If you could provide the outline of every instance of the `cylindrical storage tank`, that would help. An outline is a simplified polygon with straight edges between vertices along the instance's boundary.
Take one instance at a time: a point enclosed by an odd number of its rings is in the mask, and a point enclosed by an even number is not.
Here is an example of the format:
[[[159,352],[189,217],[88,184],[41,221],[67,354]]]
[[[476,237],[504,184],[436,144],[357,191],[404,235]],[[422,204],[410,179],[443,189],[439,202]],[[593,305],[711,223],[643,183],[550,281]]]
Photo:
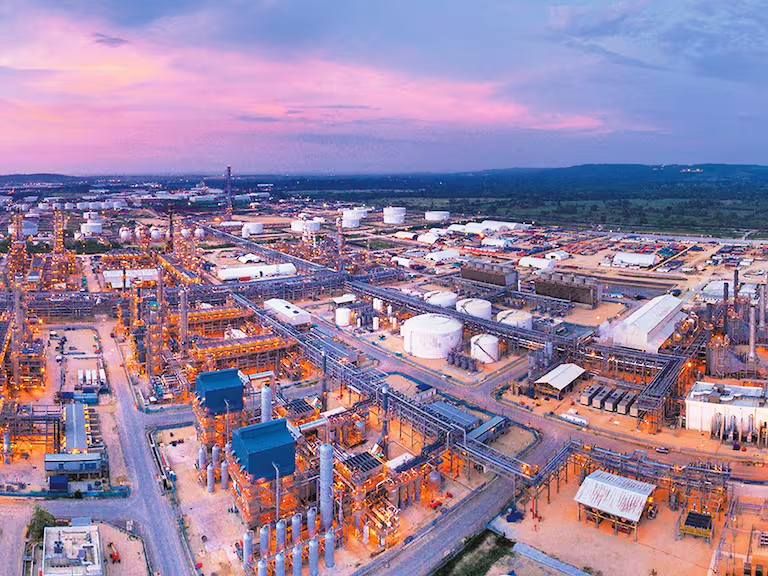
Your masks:
[[[201,445],[198,452],[198,469],[202,472],[206,467],[207,459],[207,455],[205,447]]]
[[[284,520],[280,519],[276,524],[276,550],[280,551],[285,548],[286,536],[286,524]]]
[[[204,240],[205,238],[205,230],[202,228],[199,228],[195,229],[194,235],[197,240]]]
[[[88,202],[79,202],[76,204],[76,208],[79,210],[87,210],[88,208]]]
[[[301,539],[301,525],[302,517],[300,513],[293,514],[291,525],[291,530],[292,542],[294,545],[299,543]]]
[[[325,536],[325,564],[326,568],[333,568],[335,564],[334,555],[335,549],[334,551],[335,545],[334,534],[332,530],[329,530]]]
[[[296,232],[300,232],[300,233],[304,231],[305,221],[303,220],[296,220],[292,221],[290,226],[292,231]]]
[[[496,321],[515,327],[530,330],[533,325],[533,315],[526,311],[515,309],[500,311],[496,317]]]
[[[449,351],[455,348],[461,343],[462,335],[462,324],[458,321],[447,316],[436,314],[423,314],[406,320],[401,327],[401,334],[404,339],[404,351],[419,358],[432,359],[443,359],[447,357]]]
[[[308,537],[311,538],[315,535],[316,531],[316,507],[311,507],[307,513],[307,527]]]
[[[272,389],[268,386],[262,386],[261,391],[261,423],[268,422],[272,419]]]
[[[41,211],[42,210],[46,211],[50,209],[50,204],[46,202],[40,202],[39,204],[38,202],[38,207]]]
[[[305,221],[304,226],[304,231],[313,232],[317,232],[320,230],[321,224],[319,221],[313,220],[311,221]]]
[[[225,459],[221,465],[221,486],[222,490],[227,490],[229,481],[229,473],[228,469],[229,465]]]
[[[91,210],[100,210],[102,206],[100,201],[99,203],[95,201],[93,202],[89,202],[87,207]]]
[[[406,211],[406,207],[387,207],[383,209],[383,222],[386,224],[403,224],[405,221]]]
[[[302,550],[300,545],[296,545],[293,549],[292,556],[292,576],[302,576]]]
[[[267,565],[267,564],[266,560],[262,559],[260,559],[257,564],[257,576],[268,576]]]
[[[260,550],[259,551],[261,558],[266,558],[269,554],[269,550],[270,530],[268,525],[262,525],[259,535]]]
[[[344,307],[338,307],[335,312],[335,321],[337,326],[342,327],[348,327],[351,323],[351,309]]]
[[[383,310],[384,306],[383,300],[379,298],[373,298],[372,304],[374,310],[379,312]]]
[[[474,335],[471,339],[471,357],[485,364],[490,363],[497,362],[499,358],[499,341],[497,337],[489,334]]]
[[[212,449],[212,462],[214,466],[218,466],[219,463],[221,458],[221,449],[219,445],[215,444]]]
[[[215,489],[215,469],[213,463],[209,463],[207,469],[207,490],[209,493],[213,493]]]
[[[150,230],[150,237],[151,241],[156,242],[162,241],[161,240],[163,236],[162,232],[159,228],[153,227]]]
[[[320,491],[319,495],[321,524],[323,530],[328,530],[332,526],[333,516],[333,508],[332,504],[333,500],[333,446],[330,444],[322,444],[319,451],[320,459]]]
[[[113,208],[113,203],[110,201],[104,201],[102,202],[101,203],[101,209],[107,210]]]
[[[360,226],[360,222],[359,219],[353,218],[343,218],[342,221],[342,228],[356,228]]]
[[[450,219],[450,211],[436,211],[425,211],[425,221],[446,221]]]
[[[121,242],[123,243],[130,242],[132,239],[132,233],[130,229],[125,227],[120,229],[119,236]]]
[[[81,234],[86,235],[102,234],[102,222],[89,222],[80,224],[80,230]]]
[[[458,297],[456,293],[448,291],[432,291],[425,294],[424,299],[426,303],[445,308],[454,307],[457,303]]]
[[[372,329],[375,331],[379,330],[380,321],[379,317],[376,316],[372,318]]]
[[[243,538],[243,561],[244,565],[248,565],[251,563],[253,556],[253,533],[250,529],[244,533]]]
[[[69,202],[64,204],[64,209],[68,211],[72,211],[72,210],[76,209],[76,205],[73,203],[69,203]]]
[[[318,542],[316,538],[310,540],[308,547],[309,554],[309,576],[319,576],[319,561]]]
[[[357,218],[361,220],[367,218],[368,214],[368,209],[364,207],[357,207],[353,209],[353,211],[356,215]]]
[[[434,490],[438,490],[440,486],[442,481],[442,477],[439,471],[434,470],[429,473],[428,478],[428,483],[430,487]]]
[[[263,233],[263,223],[259,222],[247,222],[242,225],[241,231],[242,237],[246,238],[250,236]]]
[[[282,552],[275,555],[275,576],[285,576],[285,557]]]
[[[456,310],[473,316],[487,320],[491,320],[492,316],[492,307],[491,302],[483,299],[475,298],[468,298],[457,301],[456,306]]]

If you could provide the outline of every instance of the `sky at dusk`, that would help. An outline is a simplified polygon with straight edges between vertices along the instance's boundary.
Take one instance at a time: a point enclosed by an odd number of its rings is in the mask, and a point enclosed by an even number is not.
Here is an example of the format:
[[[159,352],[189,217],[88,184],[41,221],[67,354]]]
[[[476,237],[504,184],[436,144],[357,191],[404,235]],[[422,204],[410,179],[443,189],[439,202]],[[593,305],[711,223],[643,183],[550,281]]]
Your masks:
[[[584,163],[768,163],[766,88],[768,81],[768,9],[765,0],[652,0],[552,2],[541,0],[0,0],[0,173],[55,172],[74,174],[133,173],[220,173],[228,163],[239,173],[320,173],[454,171],[527,166],[560,166]]]

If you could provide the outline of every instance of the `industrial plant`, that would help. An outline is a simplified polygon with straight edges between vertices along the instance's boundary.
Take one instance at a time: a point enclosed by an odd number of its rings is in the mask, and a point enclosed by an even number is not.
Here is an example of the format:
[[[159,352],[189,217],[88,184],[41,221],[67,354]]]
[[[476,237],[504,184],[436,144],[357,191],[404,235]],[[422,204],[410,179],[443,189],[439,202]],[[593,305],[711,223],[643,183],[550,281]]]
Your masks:
[[[447,546],[487,524],[527,545],[553,541],[546,553],[576,563],[557,543],[556,523],[583,540],[606,533],[626,547],[662,535],[667,547],[742,574],[746,568],[768,566],[768,530],[744,534],[744,515],[766,513],[737,483],[760,478],[768,443],[767,243],[673,240],[467,217],[443,210],[417,211],[398,206],[316,201],[242,183],[227,167],[221,189],[202,184],[178,189],[110,183],[78,198],[41,189],[42,196],[14,193],[4,215],[8,231],[2,274],[0,405],[2,497],[41,497],[82,506],[82,515],[61,504],[64,517],[93,516],[121,507],[122,530],[143,540],[150,573],[267,575],[394,574],[424,546]],[[120,546],[106,542],[95,527],[74,523],[46,528],[43,545],[27,546],[26,561],[46,574],[110,574]]]

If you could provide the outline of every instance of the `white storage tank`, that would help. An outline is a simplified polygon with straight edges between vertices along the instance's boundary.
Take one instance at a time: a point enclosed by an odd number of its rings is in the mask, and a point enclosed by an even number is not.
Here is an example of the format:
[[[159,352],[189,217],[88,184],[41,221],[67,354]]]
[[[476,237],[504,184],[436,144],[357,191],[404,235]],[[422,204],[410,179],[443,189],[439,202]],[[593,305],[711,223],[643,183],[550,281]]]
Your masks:
[[[448,353],[461,343],[462,335],[462,324],[453,318],[439,314],[424,314],[407,319],[401,327],[401,334],[404,339],[404,348],[405,352],[417,357],[427,359],[443,359],[447,357]]]
[[[471,357],[485,364],[497,362],[499,358],[499,341],[497,337],[489,334],[480,334],[472,337],[470,341],[470,351]]]
[[[76,208],[79,210],[86,210],[90,207],[89,206],[88,202],[79,202],[76,204]]]
[[[300,232],[300,233],[304,231],[305,221],[303,220],[294,220],[293,222],[292,220],[290,227],[292,231],[296,232]]]
[[[122,227],[119,232],[119,236],[120,240],[122,243],[126,243],[131,241],[133,236],[131,231],[130,228],[124,227]]]
[[[205,232],[203,228],[199,228],[195,229],[194,235],[197,240],[204,240],[205,236]]]
[[[109,201],[105,201],[101,202],[101,209],[108,210],[113,208],[114,207],[113,202]]]
[[[361,225],[359,219],[351,218],[344,217],[342,220],[342,228],[357,228]]]
[[[80,225],[80,231],[83,235],[88,236],[96,235],[102,233],[102,222],[87,222]]]
[[[352,210],[352,211],[357,219],[359,220],[367,218],[368,214],[368,209],[364,207],[357,207]]]
[[[426,293],[424,297],[425,302],[439,307],[448,308],[456,306],[458,297],[456,293],[448,291],[432,291]]]
[[[351,315],[352,317],[351,309],[344,307],[338,307],[335,312],[335,321],[337,326],[342,327],[348,327],[351,323]]]
[[[487,320],[491,320],[492,316],[492,307],[491,302],[483,299],[475,298],[468,298],[457,301],[456,306],[456,310],[473,316]]]
[[[312,232],[319,232],[321,223],[319,221],[313,220],[311,221],[305,221],[304,228],[305,231]]]
[[[99,213],[94,211],[88,211],[83,213],[83,218],[86,220],[95,220],[99,219]]]
[[[404,224],[405,220],[406,212],[406,207],[385,207],[383,210],[383,222],[386,224]]]
[[[497,321],[514,327],[531,330],[533,323],[533,316],[527,311],[515,309],[510,309],[498,313],[496,317]]]
[[[77,206],[73,203],[69,203],[69,202],[64,204],[64,209],[68,211],[71,211],[75,209],[76,207]]]
[[[247,238],[251,235],[254,235],[263,233],[263,224],[259,222],[248,222],[244,223],[241,229],[241,234],[243,238]]]
[[[161,240],[163,236],[162,231],[158,228],[153,226],[150,230],[150,237],[151,241],[156,242],[162,241]]]
[[[190,238],[191,234],[192,234],[190,230],[186,228],[183,228],[180,233],[182,237],[182,238],[186,239]]]
[[[93,202],[89,202],[87,207],[91,210],[100,210],[102,206],[100,202],[95,201]]]
[[[139,239],[145,236],[147,232],[145,227],[143,225],[139,224],[134,228],[134,234],[137,239]]]
[[[430,211],[425,211],[425,221],[446,221],[450,219],[450,211],[437,211],[434,210]]]

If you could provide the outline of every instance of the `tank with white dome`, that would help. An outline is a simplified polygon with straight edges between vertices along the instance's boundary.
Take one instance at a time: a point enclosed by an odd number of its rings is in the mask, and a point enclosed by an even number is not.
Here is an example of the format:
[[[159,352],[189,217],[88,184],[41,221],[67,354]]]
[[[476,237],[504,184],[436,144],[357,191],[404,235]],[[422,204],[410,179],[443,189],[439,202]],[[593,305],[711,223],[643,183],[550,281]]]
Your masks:
[[[404,224],[405,220],[406,212],[406,207],[385,207],[383,210],[383,222],[386,224]]]
[[[450,219],[450,211],[440,211],[433,210],[425,212],[425,221],[446,221]]]
[[[473,316],[487,320],[491,320],[492,316],[492,304],[487,300],[476,298],[467,298],[456,301],[456,310]]]
[[[430,304],[444,308],[449,308],[455,306],[457,303],[458,297],[456,293],[448,291],[441,291],[437,290],[435,291],[427,292],[424,296],[424,301]]]
[[[130,228],[125,226],[120,228],[119,233],[120,243],[130,243],[133,237],[133,234]]]
[[[530,330],[533,326],[533,315],[524,310],[511,309],[499,312],[496,317],[496,321],[515,327]]]
[[[194,232],[195,239],[201,241],[205,239],[205,230],[202,228],[196,228]]]
[[[447,357],[449,352],[461,344],[463,327],[460,322],[448,316],[440,314],[423,314],[406,320],[401,327],[400,332],[404,339],[404,348],[405,352],[419,358],[428,359],[443,359]]]

